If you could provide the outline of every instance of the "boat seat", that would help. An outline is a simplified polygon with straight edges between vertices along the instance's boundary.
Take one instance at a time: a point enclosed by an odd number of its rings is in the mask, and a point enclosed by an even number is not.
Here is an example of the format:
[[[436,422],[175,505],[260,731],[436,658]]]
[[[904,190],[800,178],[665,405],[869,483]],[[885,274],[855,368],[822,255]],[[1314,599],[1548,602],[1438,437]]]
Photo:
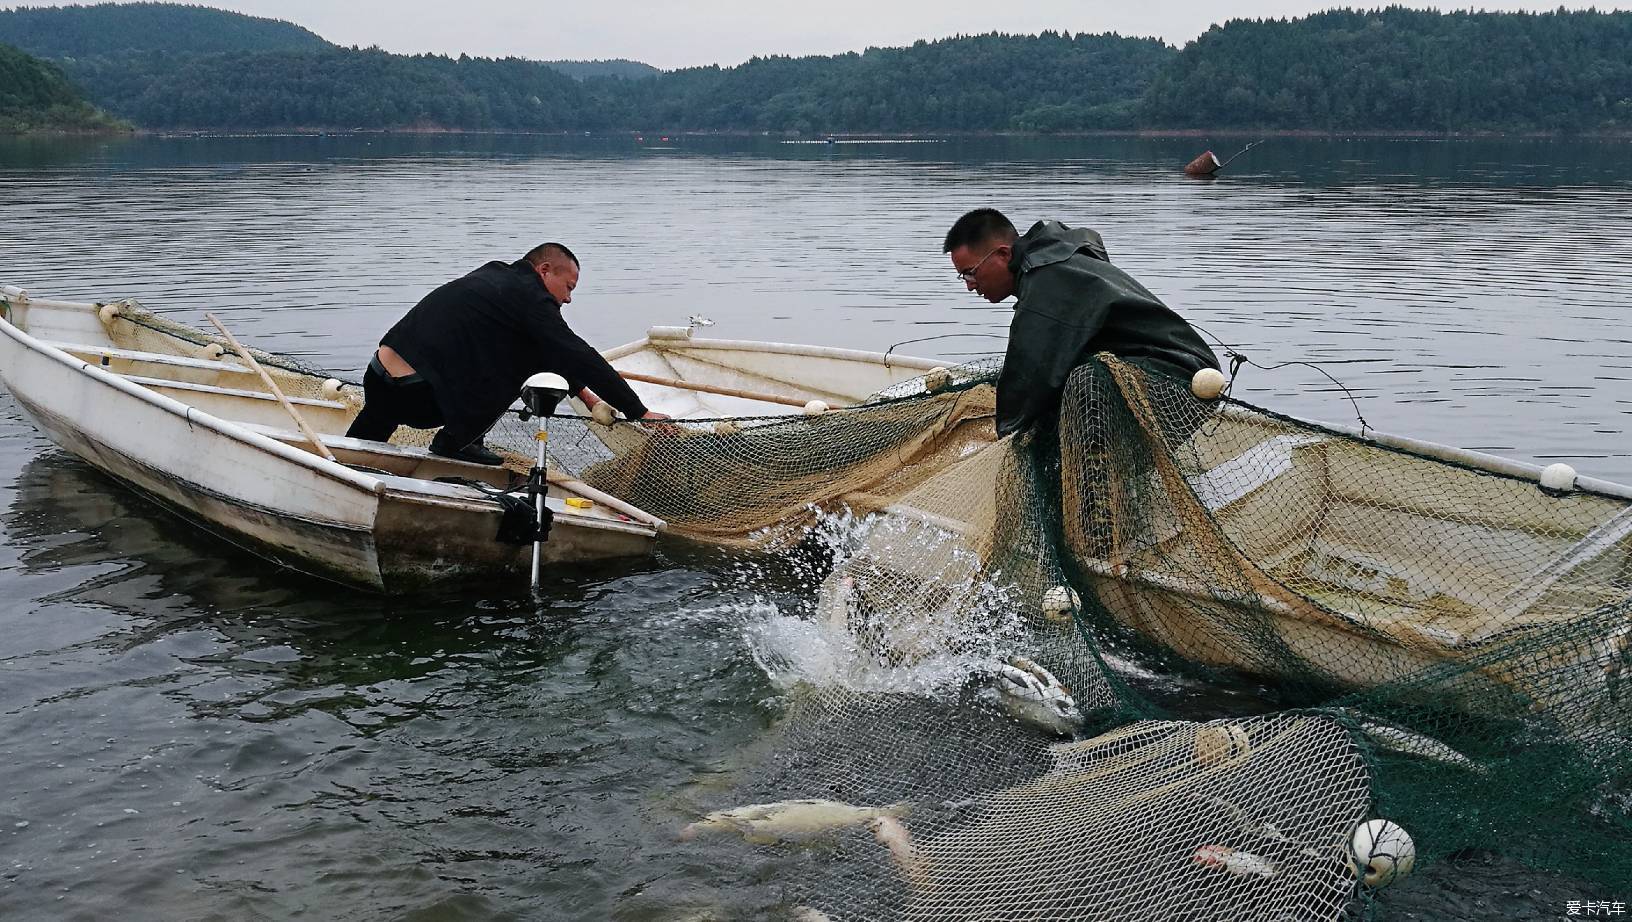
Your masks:
[[[235,398],[260,400],[276,402],[278,398],[268,393],[258,391],[173,381],[174,380],[133,375],[121,375],[124,379],[150,388],[183,391],[216,395]],[[292,405],[338,410],[343,412],[349,409],[348,405],[342,402],[315,398],[286,397]]]
[[[1217,513],[1232,503],[1260,489],[1294,468],[1294,450],[1327,441],[1329,437],[1281,435],[1259,442],[1235,458],[1192,478],[1191,485],[1202,504],[1209,513]]]
[[[1628,507],[1595,527],[1578,541],[1555,557],[1552,561],[1503,597],[1499,604],[1504,615],[1510,619],[1518,617],[1534,605],[1563,578],[1611,549],[1620,545],[1632,532],[1632,507]]]
[[[376,467],[394,476],[410,476],[422,464],[433,464],[445,475],[463,476],[498,486],[507,486],[512,472],[505,468],[468,462],[431,454],[426,448],[319,433],[324,444],[331,452],[367,456]],[[297,446],[307,444],[306,436],[296,431],[247,422],[238,422],[242,427],[273,439]]]
[[[228,373],[255,374],[252,370],[242,364],[177,355],[121,349],[109,346],[89,345],[62,341],[40,340],[43,344],[91,361],[104,357],[208,371]]]
[[[468,485],[435,481],[432,477],[455,476],[486,483],[491,487],[509,488],[520,474],[508,468],[470,463],[433,454],[424,448],[319,433],[324,444],[342,460],[348,457],[366,459],[385,473],[376,475],[388,488],[464,501],[492,501],[491,497]],[[558,514],[615,523],[646,532],[665,527],[663,520],[569,478],[559,479],[552,471],[548,504]],[[302,446],[309,444],[303,434],[275,427],[239,422],[244,428],[291,445]],[[592,500],[595,505],[588,511],[566,507],[563,495],[576,495]]]

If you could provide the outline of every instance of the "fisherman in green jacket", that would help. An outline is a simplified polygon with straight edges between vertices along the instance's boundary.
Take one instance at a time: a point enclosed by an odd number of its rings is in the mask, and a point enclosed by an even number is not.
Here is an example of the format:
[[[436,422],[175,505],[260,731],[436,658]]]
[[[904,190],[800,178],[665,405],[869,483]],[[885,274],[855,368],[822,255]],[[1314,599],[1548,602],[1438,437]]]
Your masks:
[[[986,207],[962,215],[946,235],[944,249],[965,286],[995,304],[1017,294],[1004,364],[997,386],[997,433],[1000,437],[1025,429],[1053,414],[1070,373],[1098,352],[1108,352],[1187,382],[1201,367],[1219,368],[1218,360],[1193,327],[1135,280],[1110,263],[1101,237],[1093,231],[1047,220],[1038,222],[1022,237],[1004,214]]]

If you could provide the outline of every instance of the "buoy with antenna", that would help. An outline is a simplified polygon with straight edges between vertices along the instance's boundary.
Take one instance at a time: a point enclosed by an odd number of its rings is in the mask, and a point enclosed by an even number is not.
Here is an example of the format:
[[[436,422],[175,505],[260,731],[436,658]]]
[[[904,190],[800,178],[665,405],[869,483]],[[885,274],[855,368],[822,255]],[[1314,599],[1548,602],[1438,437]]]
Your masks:
[[[1212,150],[1207,150],[1188,163],[1184,168],[1184,174],[1194,177],[1213,177],[1230,163],[1259,144],[1263,143],[1263,139],[1251,143],[1227,159],[1221,161]]]

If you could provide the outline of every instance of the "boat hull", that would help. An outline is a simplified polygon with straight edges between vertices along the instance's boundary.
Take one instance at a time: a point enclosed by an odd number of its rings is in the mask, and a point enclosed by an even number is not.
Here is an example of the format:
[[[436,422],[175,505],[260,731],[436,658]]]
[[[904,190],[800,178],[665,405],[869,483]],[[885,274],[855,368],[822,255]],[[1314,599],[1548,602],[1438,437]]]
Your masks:
[[[502,506],[473,488],[432,482],[434,476],[465,473],[411,454],[405,463],[428,470],[414,476],[374,476],[296,448],[303,440],[271,431],[264,411],[271,398],[236,398],[233,391],[194,383],[215,413],[172,397],[186,390],[140,384],[105,362],[93,363],[33,337],[0,314],[0,378],[32,421],[53,443],[201,529],[278,564],[322,578],[370,591],[411,592],[442,581],[486,578],[525,581],[533,547],[497,541]],[[546,566],[648,554],[658,526],[603,507],[586,512],[564,508],[560,499],[572,492],[552,483],[552,504],[561,508],[540,559]],[[95,319],[95,305],[32,306],[33,316],[59,325],[81,312]],[[354,449],[351,460],[373,470],[386,462]],[[83,321],[73,328],[76,343],[92,338]],[[245,419],[221,418],[241,403]],[[147,364],[163,364],[167,357],[150,353]]]

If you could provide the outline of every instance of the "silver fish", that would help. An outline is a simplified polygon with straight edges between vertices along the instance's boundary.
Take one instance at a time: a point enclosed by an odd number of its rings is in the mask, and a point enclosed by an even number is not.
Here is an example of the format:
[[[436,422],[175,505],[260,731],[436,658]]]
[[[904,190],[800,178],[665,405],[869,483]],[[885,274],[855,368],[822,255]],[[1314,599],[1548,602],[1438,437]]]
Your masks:
[[[1047,669],[1024,657],[1014,656],[996,669],[994,689],[999,703],[1007,713],[1022,722],[1058,736],[1071,736],[1082,728],[1083,718],[1068,688]]]
[[[820,799],[802,799],[763,804],[754,804],[711,813],[681,829],[680,838],[687,841],[705,832],[720,831],[735,832],[753,844],[810,841],[843,828],[862,825],[876,819],[906,815],[908,804],[901,803],[879,807],[867,807]]]
[[[1426,735],[1380,721],[1349,708],[1332,708],[1353,720],[1364,733],[1378,746],[1399,753],[1449,764],[1477,773],[1483,773],[1485,768],[1450,746]]]

